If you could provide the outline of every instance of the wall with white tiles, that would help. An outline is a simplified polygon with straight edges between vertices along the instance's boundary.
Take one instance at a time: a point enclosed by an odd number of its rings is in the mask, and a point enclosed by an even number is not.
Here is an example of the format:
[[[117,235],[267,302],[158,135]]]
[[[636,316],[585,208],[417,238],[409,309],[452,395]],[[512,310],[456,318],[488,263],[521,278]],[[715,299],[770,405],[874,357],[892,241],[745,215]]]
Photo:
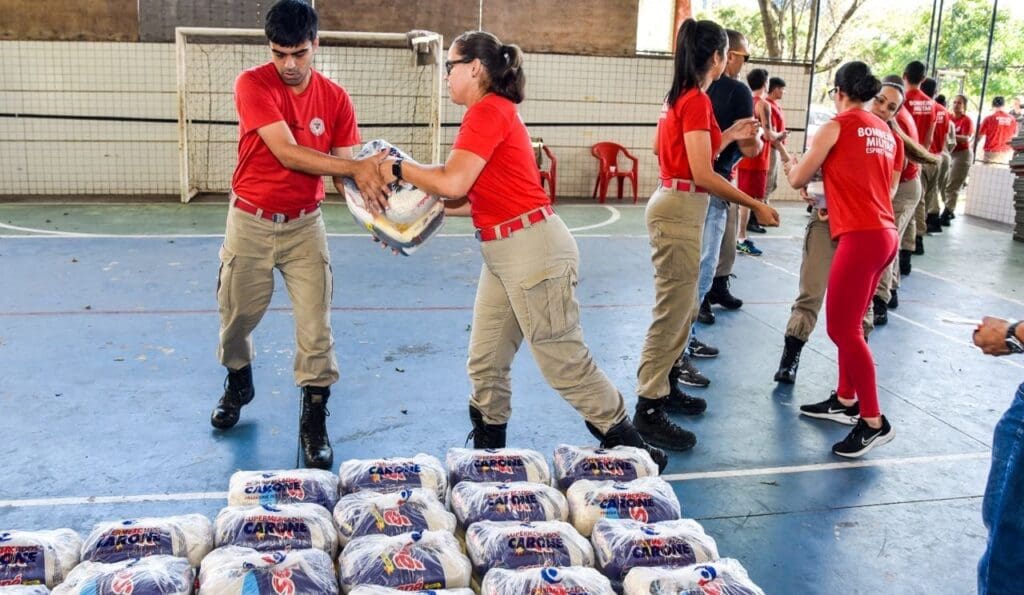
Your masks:
[[[1015,177],[1012,171],[1004,167],[976,163],[969,169],[969,183],[967,187],[967,197],[965,207],[966,214],[994,221],[1010,224],[1014,224],[1016,215],[1014,206],[1013,185]]]

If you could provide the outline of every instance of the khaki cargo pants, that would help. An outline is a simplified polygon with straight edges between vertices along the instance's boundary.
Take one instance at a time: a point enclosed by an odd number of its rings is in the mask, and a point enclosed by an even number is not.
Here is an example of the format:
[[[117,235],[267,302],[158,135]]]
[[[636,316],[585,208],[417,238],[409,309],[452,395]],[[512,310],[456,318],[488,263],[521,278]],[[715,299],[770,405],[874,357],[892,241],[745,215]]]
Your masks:
[[[580,308],[575,296],[579,257],[576,242],[558,215],[553,215],[506,238],[480,243],[483,260],[473,312],[467,370],[473,389],[471,404],[481,412],[486,424],[506,424],[511,415],[511,365],[521,343],[525,339],[542,374],[548,383],[586,419],[604,433],[626,417],[623,396],[597,366],[584,340],[580,320]]]
[[[907,230],[914,224],[921,193],[921,181],[919,177],[899,184],[893,199],[893,207],[897,232],[904,239]],[[900,286],[899,260],[897,256],[890,265],[890,274],[883,273],[875,295],[887,303],[891,297],[891,290]],[[904,240],[901,249],[914,250],[914,241],[909,242],[909,247],[903,247],[908,244]]]
[[[945,209],[951,212],[955,211],[958,198],[960,192],[964,187],[973,158],[973,151],[969,148],[951,153],[951,159],[949,179],[944,190],[944,197]]]
[[[908,223],[901,235],[901,240],[900,249],[913,251],[916,246],[916,236],[925,234],[925,218],[923,202],[923,184],[921,174],[914,179],[917,183],[916,198],[911,197],[908,193],[908,199],[913,199],[913,203],[910,207],[911,213]],[[909,182],[902,182],[899,187],[901,187]],[[920,226],[916,223],[920,218]],[[897,194],[901,191],[898,187]],[[894,199],[894,211],[896,206]]]
[[[282,274],[292,303],[295,322],[296,352],[294,363],[294,377],[298,386],[328,386],[336,382],[339,376],[330,319],[333,282],[325,229],[320,209],[301,218],[278,224],[252,215],[231,206],[228,210],[225,238],[220,253],[221,262],[217,291],[217,296],[221,320],[218,356],[221,364],[230,369],[239,369],[251,363],[255,355],[251,334],[261,320],[270,302],[274,286],[273,270],[277,268]]]

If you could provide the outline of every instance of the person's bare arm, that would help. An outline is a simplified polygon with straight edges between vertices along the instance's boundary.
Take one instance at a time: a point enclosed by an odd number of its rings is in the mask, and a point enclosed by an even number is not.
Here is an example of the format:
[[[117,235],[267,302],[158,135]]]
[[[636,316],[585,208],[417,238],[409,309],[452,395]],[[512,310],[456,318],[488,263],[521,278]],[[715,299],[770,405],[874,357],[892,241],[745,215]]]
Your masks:
[[[799,161],[791,161],[784,164],[784,170],[792,187],[798,189],[806,186],[820,168],[831,149],[837,141],[840,130],[839,124],[833,120],[822,126],[813,137],[812,143],[808,150]]]
[[[428,194],[454,199],[466,196],[487,163],[483,158],[470,151],[454,148],[443,165],[425,165],[409,160],[403,161],[402,178]],[[379,164],[380,174],[388,181],[393,180],[392,170],[393,158],[387,158]]]
[[[777,211],[763,202],[754,199],[731,184],[724,178],[715,172],[712,166],[710,133],[706,130],[697,130],[684,133],[684,143],[694,183],[720,198],[749,208],[756,213],[758,223],[767,226],[779,226],[779,217]]]
[[[353,155],[353,147],[336,147],[331,149],[331,155],[344,159],[351,160]],[[343,176],[332,176],[332,182],[336,189],[344,196],[345,192],[343,181]]]

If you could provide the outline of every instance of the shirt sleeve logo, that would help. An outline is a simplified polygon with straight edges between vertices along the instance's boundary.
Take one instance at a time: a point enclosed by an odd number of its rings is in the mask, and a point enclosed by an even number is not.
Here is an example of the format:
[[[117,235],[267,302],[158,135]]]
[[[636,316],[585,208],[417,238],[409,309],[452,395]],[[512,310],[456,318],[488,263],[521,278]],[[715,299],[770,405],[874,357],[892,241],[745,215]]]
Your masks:
[[[314,117],[309,124],[309,128],[313,135],[320,136],[324,134],[325,130],[325,124],[323,120],[318,117]]]

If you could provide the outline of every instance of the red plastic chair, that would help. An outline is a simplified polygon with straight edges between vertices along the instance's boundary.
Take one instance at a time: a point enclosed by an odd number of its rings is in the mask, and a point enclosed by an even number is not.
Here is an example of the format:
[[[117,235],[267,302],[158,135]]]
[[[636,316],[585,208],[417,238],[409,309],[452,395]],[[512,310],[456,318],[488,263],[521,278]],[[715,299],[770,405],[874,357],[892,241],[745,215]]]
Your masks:
[[[623,196],[624,179],[630,179],[633,190],[633,202],[638,203],[638,159],[628,152],[625,147],[611,142],[600,142],[591,147],[591,154],[599,160],[599,169],[593,193],[592,198],[598,197],[601,203],[605,202],[607,194],[608,184],[611,179],[616,178],[618,185],[617,197],[621,200]],[[632,161],[632,168],[624,171],[618,168],[618,157],[621,152],[626,158]]]
[[[548,187],[548,192],[552,203],[556,202],[557,167],[557,159],[553,153],[546,144],[542,144],[541,148],[550,162],[550,166],[547,170],[541,169],[539,170],[542,188],[546,180]]]

